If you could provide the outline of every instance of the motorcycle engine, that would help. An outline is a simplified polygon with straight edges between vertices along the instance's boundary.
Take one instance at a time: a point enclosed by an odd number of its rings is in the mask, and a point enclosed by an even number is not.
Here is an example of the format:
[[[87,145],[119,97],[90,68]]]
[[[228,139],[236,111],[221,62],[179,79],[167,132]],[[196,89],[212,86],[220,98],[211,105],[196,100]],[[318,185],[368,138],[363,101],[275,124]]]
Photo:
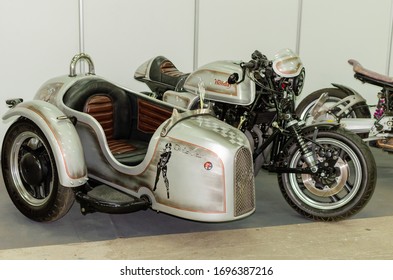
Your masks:
[[[210,103],[210,107],[212,107],[217,118],[235,127],[239,127],[240,119],[241,117],[244,112],[244,108],[240,106],[240,109],[236,106],[228,104],[218,102]]]
[[[212,107],[217,118],[243,131],[249,141],[252,151],[254,151],[262,146],[263,142],[272,134],[271,123],[276,115],[275,111],[270,111],[267,104],[255,112],[250,112],[250,108],[242,106],[236,106],[229,104],[218,102],[210,103],[211,109]],[[270,149],[268,148],[263,151],[263,159],[264,163],[268,163]]]
[[[231,108],[227,110],[224,116],[225,123],[226,122],[235,127],[238,127],[240,120],[240,118],[238,110],[235,108]]]

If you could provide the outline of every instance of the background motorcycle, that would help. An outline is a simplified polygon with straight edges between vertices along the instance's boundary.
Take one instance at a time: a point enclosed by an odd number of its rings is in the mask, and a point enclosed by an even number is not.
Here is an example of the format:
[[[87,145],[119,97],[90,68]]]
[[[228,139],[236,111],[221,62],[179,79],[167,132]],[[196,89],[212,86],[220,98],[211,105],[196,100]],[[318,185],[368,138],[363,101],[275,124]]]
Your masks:
[[[303,99],[296,108],[296,112],[300,118],[309,123],[332,121],[339,122],[348,129],[360,135],[365,141],[369,141],[384,150],[389,152],[393,152],[393,133],[392,129],[393,123],[393,78],[366,69],[357,61],[352,59],[348,61],[353,67],[354,77],[362,82],[377,86],[381,88],[380,92],[377,95],[378,101],[376,105],[368,106],[365,99],[356,91],[343,85],[333,84],[334,88],[326,88],[315,91]],[[372,118],[370,112],[369,107],[376,107]]]
[[[365,206],[370,199],[376,185],[376,165],[369,148],[356,134],[342,129],[339,125],[326,123],[308,126],[296,116],[294,101],[296,96],[300,94],[305,76],[305,71],[300,58],[287,48],[277,53],[273,60],[268,60],[266,56],[257,51],[252,54],[252,59],[248,62],[219,61],[208,64],[189,74],[179,71],[170,60],[162,56],[152,58],[137,69],[135,78],[147,84],[153,92],[147,94],[179,106],[190,109],[206,105],[211,107],[218,118],[242,130],[247,136],[252,146],[255,175],[262,168],[278,174],[279,187],[286,201],[297,211],[310,219],[330,221],[343,219],[356,213]]]

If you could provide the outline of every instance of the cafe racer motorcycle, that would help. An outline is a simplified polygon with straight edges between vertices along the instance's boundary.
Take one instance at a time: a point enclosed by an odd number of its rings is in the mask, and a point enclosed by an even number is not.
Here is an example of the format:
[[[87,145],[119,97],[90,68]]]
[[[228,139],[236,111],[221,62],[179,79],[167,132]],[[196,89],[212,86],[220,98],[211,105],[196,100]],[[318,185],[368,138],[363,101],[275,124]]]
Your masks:
[[[369,142],[371,146],[376,146],[388,152],[393,152],[393,78],[364,68],[357,60],[351,59],[348,62],[353,68],[355,78],[364,83],[370,84],[382,88],[377,95],[377,105],[367,105],[366,100],[355,90],[343,85],[335,84],[331,84],[335,87],[320,89],[306,96],[299,104],[296,109],[296,113],[304,120],[308,123],[323,122],[338,122],[343,126],[352,131],[360,135],[364,141]],[[371,116],[370,107],[376,107],[372,117]]]
[[[19,211],[32,220],[43,222],[55,221],[65,215],[76,199],[83,214],[97,211],[116,214],[127,213],[150,208],[157,211],[192,220],[207,222],[231,221],[247,217],[255,211],[255,192],[252,156],[249,144],[244,134],[216,118],[207,110],[186,110],[119,86],[95,74],[93,60],[86,54],[78,54],[71,61],[69,74],[53,78],[44,83],[30,102],[12,98],[6,102],[10,108],[3,116],[4,120],[13,120],[3,139],[1,165],[6,188],[12,201]],[[88,73],[75,74],[78,61],[88,62]]]
[[[296,116],[294,102],[296,97],[301,92],[305,76],[305,71],[300,58],[289,49],[280,50],[271,61],[259,51],[254,51],[249,62],[231,61],[216,61],[203,66],[191,73],[186,73],[179,71],[170,60],[163,56],[157,56],[145,62],[135,71],[134,78],[145,83],[150,89],[146,94],[169,103],[188,109],[202,108],[206,107],[211,108],[217,118],[239,129],[248,137],[253,153],[255,176],[261,168],[278,173],[278,181],[281,192],[291,207],[303,215],[314,220],[334,221],[349,217],[362,209],[371,198],[376,184],[376,165],[369,147],[355,134],[342,128],[338,124],[326,123],[308,126]]]

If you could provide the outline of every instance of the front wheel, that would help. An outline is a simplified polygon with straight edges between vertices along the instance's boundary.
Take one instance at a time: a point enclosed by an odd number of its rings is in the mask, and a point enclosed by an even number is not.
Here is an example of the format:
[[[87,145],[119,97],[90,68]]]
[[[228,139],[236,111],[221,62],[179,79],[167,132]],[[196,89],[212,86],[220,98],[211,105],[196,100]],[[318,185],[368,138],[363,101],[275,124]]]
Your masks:
[[[39,128],[32,122],[22,118],[15,122],[8,130],[4,139],[2,149],[2,169],[5,185],[8,193],[12,201],[19,211],[27,217],[33,220],[41,222],[47,222],[56,220],[65,215],[71,207],[74,201],[74,194],[72,189],[64,187],[59,184],[55,160],[49,144],[45,136]]]
[[[291,207],[304,216],[313,220],[328,221],[338,221],[349,217],[359,212],[370,200],[375,189],[377,174],[375,161],[370,149],[356,134],[341,128],[332,129],[320,128],[315,138],[315,131],[310,131],[303,136],[307,139],[307,145],[312,152],[318,163],[318,171],[313,174],[305,174],[285,173],[277,175],[280,189],[284,197]],[[285,161],[288,168],[306,168],[308,164],[304,161],[296,140],[292,139],[288,145]]]

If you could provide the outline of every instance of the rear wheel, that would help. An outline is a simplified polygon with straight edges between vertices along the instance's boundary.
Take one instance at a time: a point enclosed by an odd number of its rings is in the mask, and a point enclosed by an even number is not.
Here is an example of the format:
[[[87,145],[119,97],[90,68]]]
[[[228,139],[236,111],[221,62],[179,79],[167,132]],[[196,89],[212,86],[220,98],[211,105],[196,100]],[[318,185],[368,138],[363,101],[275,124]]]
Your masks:
[[[7,191],[16,208],[27,217],[33,220],[41,222],[47,222],[57,220],[66,214],[71,207],[74,201],[74,194],[72,189],[61,186],[59,183],[56,164],[49,144],[45,136],[42,132],[35,124],[28,120],[24,119],[20,119],[13,124],[7,132],[3,142],[2,153],[2,171]]]
[[[284,197],[291,207],[304,216],[314,220],[335,221],[347,218],[359,212],[370,200],[374,191],[376,183],[376,163],[369,148],[355,133],[339,128],[334,130],[320,129],[314,142],[308,141],[307,146],[312,150],[318,162],[318,171],[314,174],[306,174],[284,173],[278,175],[279,186]],[[288,168],[304,168],[308,165],[303,159],[297,143],[294,139],[288,145],[286,161]],[[304,135],[308,139],[313,139],[314,135],[312,131]]]

